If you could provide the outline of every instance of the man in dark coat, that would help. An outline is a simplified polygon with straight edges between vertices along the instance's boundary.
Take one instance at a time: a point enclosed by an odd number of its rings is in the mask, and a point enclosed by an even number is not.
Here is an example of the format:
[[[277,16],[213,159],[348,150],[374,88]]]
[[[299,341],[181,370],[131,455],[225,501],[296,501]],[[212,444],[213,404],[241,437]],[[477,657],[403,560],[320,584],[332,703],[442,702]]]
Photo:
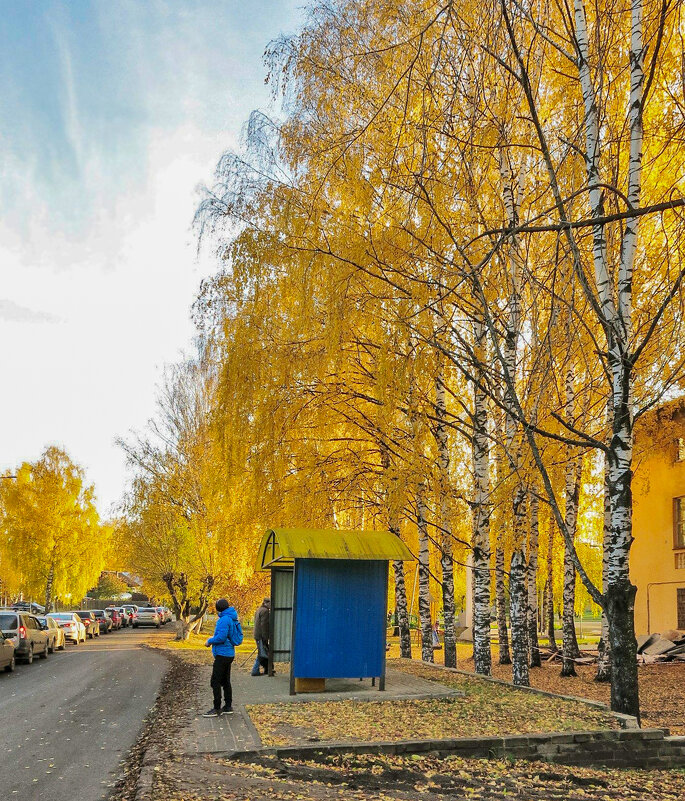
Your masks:
[[[269,631],[270,605],[270,598],[265,598],[260,606],[256,611],[254,623],[254,636],[257,647],[257,656],[251,674],[253,676],[266,675],[268,671],[268,653]]]

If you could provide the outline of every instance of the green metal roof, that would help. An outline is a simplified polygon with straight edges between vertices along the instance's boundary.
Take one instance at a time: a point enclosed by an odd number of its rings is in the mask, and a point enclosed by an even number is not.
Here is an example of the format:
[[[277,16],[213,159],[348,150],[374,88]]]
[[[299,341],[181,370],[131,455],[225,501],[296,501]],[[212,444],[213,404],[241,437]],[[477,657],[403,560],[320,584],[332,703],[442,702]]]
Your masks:
[[[361,531],[294,529],[270,529],[263,536],[258,553],[256,566],[259,571],[279,566],[292,566],[297,558],[360,560],[398,560],[407,561],[415,559],[406,546],[397,536],[387,531]]]

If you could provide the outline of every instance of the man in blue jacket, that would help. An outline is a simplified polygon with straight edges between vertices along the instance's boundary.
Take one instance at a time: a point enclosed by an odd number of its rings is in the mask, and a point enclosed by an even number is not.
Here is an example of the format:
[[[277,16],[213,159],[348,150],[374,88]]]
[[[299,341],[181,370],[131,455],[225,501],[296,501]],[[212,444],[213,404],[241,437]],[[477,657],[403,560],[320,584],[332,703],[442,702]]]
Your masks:
[[[218,616],[214,633],[205,643],[206,647],[211,647],[214,658],[213,669],[210,684],[213,690],[214,702],[213,708],[204,713],[204,717],[216,717],[233,712],[232,703],[232,690],[230,678],[231,666],[235,656],[235,644],[239,644],[242,640],[242,633],[236,610],[226,600],[222,598],[216,601],[216,609]],[[222,687],[224,696],[224,706],[221,705],[222,697]]]

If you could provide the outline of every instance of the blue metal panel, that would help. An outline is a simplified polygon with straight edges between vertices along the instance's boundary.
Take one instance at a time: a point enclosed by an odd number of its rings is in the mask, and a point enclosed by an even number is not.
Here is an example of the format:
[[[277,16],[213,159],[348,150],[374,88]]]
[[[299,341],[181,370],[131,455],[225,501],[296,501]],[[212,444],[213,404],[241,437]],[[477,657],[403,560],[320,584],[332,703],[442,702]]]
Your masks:
[[[388,561],[298,559],[295,576],[296,586],[296,602],[293,666],[294,676],[298,678],[362,678],[383,676],[384,672]]]

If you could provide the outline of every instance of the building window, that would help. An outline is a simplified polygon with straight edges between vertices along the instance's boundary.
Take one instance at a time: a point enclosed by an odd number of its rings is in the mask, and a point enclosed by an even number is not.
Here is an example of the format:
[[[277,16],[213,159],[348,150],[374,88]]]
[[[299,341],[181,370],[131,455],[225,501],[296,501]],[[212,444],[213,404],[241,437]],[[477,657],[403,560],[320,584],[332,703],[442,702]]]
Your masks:
[[[680,437],[676,439],[676,461],[681,462],[685,461],[685,438]]]
[[[674,548],[685,548],[685,497],[674,498]]]
[[[680,551],[675,553],[675,569],[685,569],[685,551]]]
[[[677,588],[677,625],[678,629],[685,629],[685,589]]]

